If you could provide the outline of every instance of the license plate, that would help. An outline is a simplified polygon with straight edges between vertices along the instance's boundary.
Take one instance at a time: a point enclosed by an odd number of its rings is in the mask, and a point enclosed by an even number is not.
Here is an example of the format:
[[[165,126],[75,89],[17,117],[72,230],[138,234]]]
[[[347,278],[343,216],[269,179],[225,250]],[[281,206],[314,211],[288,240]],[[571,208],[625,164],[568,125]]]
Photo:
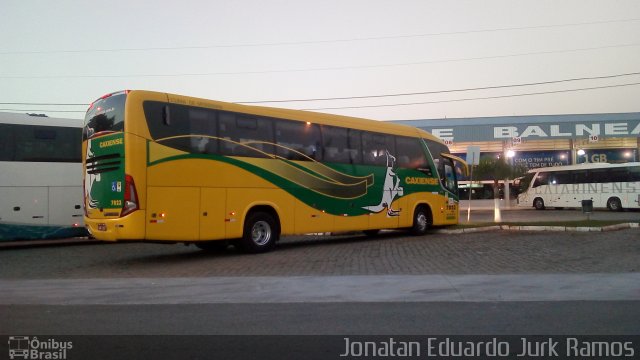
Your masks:
[[[100,223],[97,225],[97,229],[100,231],[107,231],[107,228],[106,224],[102,223]]]

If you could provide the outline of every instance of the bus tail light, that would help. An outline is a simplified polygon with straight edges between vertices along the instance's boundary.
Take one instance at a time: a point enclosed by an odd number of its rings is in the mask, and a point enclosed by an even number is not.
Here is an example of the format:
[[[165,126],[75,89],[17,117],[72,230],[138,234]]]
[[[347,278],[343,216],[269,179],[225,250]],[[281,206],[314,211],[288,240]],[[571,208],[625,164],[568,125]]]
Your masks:
[[[138,198],[136,189],[133,177],[127,174],[125,178],[124,206],[120,215],[122,217],[127,215],[139,209],[138,202]]]
[[[83,203],[82,205],[84,213],[85,216],[88,217],[87,201],[86,184],[83,177]]]

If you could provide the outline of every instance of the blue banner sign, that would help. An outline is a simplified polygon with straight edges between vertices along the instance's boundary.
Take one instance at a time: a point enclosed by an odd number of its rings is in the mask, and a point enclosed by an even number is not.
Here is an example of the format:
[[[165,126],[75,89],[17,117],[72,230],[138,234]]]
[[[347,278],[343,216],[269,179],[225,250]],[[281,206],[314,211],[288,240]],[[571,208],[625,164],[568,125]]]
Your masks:
[[[638,153],[637,149],[629,149],[584,149],[585,155],[576,155],[576,163],[585,163],[585,159],[589,163],[621,163],[638,161]]]
[[[528,169],[533,169],[545,167],[568,165],[571,163],[570,151],[565,151],[561,150],[559,151],[520,151],[516,152],[513,158],[513,165],[526,167]]]

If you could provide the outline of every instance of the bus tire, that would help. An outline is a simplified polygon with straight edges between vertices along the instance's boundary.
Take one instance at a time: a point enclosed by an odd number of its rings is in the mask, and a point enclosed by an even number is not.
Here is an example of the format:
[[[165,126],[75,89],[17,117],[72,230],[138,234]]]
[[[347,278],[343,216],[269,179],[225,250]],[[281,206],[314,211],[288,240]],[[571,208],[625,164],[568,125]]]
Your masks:
[[[618,212],[623,210],[622,205],[620,199],[616,197],[611,197],[613,198],[609,198],[607,202],[607,208],[612,211]]]
[[[533,202],[533,205],[536,210],[544,210],[545,208],[544,200],[541,198],[535,198]]]
[[[250,212],[246,219],[243,231],[243,236],[240,240],[240,246],[243,251],[250,253],[261,253],[266,252],[272,249],[279,237],[279,226],[274,216],[267,212],[260,211]]]
[[[426,234],[426,233],[430,226],[432,222],[431,214],[428,208],[422,205],[418,206],[414,212],[413,219],[413,225],[410,230],[410,234],[418,236]]]

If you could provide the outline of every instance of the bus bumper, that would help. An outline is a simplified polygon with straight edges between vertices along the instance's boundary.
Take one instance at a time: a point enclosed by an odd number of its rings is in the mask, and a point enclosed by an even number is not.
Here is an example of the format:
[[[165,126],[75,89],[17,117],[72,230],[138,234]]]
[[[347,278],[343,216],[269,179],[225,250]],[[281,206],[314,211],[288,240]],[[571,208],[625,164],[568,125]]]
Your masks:
[[[122,218],[101,219],[89,218],[85,216],[84,220],[86,228],[92,236],[99,240],[106,241],[131,240],[142,240],[145,236],[145,212],[142,210],[138,210]]]

